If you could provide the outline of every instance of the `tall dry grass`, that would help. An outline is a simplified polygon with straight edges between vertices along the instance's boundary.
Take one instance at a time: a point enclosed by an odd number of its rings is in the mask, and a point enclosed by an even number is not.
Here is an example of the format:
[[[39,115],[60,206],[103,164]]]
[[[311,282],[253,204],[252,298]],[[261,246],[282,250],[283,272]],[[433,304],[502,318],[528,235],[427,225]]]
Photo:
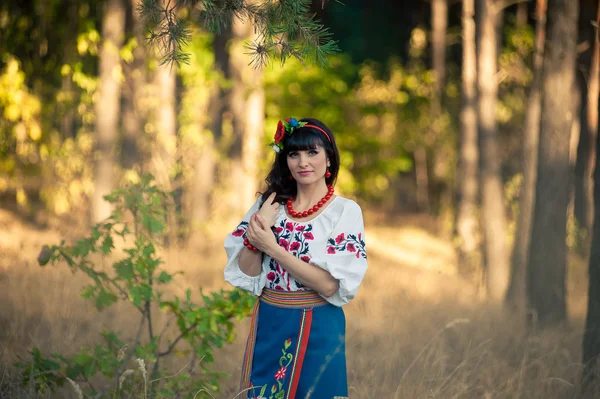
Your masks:
[[[515,317],[482,301],[472,287],[453,274],[455,257],[449,243],[439,238],[418,219],[395,227],[367,224],[367,235],[370,267],[358,297],[345,308],[347,320],[347,349],[350,397],[354,399],[381,398],[428,398],[442,399],[475,398],[521,398],[542,399],[575,397],[581,370],[580,355],[586,284],[583,262],[574,259],[569,269],[569,323],[553,330],[528,332]],[[35,345],[47,352],[71,353],[84,345],[94,345],[102,328],[109,327],[132,335],[137,321],[127,307],[119,305],[99,314],[78,296],[84,281],[83,276],[71,274],[66,267],[39,268],[35,261],[40,245],[59,240],[56,233],[36,229],[6,213],[0,213],[0,390],[0,397],[33,398],[30,392],[13,384],[10,364]],[[173,289],[176,294],[200,286],[210,289],[226,287],[221,276],[225,258],[220,242],[207,243],[200,249],[170,252],[165,255],[169,269],[185,271],[185,275],[178,277]],[[233,344],[217,351],[215,368],[230,375],[222,383],[222,391],[218,397],[230,399],[236,395],[248,321],[239,324],[237,339]],[[67,386],[61,397],[77,397],[76,392]],[[170,364],[174,369],[185,366],[187,360]]]

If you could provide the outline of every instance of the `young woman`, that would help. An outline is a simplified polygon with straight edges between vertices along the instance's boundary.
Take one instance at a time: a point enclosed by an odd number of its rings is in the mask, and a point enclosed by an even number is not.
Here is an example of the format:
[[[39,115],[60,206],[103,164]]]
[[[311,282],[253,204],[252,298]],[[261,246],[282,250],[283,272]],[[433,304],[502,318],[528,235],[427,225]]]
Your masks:
[[[252,316],[252,324],[242,368],[241,397],[268,399],[331,399],[348,397],[345,350],[345,318],[342,306],[355,297],[367,268],[362,211],[357,202],[335,195],[333,187],[339,170],[340,160],[332,131],[321,122],[313,118],[300,119],[289,118],[279,122],[273,146],[277,153],[273,166],[266,179],[267,189],[251,208],[237,227],[225,240],[225,248],[228,258],[224,273],[226,281],[259,297]]]

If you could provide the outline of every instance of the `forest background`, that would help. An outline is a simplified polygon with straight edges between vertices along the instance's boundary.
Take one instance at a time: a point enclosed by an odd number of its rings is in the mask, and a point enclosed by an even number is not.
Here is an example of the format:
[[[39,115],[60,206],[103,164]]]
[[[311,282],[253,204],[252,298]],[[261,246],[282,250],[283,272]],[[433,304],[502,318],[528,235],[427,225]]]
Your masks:
[[[99,396],[106,393],[174,397],[178,394],[231,398],[236,396],[251,299],[221,281],[225,257],[221,243],[254,201],[274,156],[269,146],[278,120],[288,117],[317,117],[335,132],[343,160],[335,192],[360,202],[365,215],[370,268],[359,296],[347,307],[349,372],[352,398],[537,398],[596,397],[600,345],[600,217],[595,217],[595,184],[600,79],[597,0],[503,1],[499,0],[338,2],[283,1],[279,2],[118,0],[60,1],[7,1],[0,5],[0,349],[0,397]],[[326,39],[293,48],[280,41],[269,54],[260,52],[259,19],[249,18],[259,4],[279,7],[279,19],[325,32],[305,18],[314,14],[332,34],[339,51]],[[169,25],[162,37],[189,38],[174,59],[163,62],[170,53],[158,44],[148,45],[147,24],[156,5],[170,7],[188,26]],[[155,18],[154,35],[166,27]],[[279,25],[279,38],[294,37]],[[139,310],[141,324],[131,318]]]

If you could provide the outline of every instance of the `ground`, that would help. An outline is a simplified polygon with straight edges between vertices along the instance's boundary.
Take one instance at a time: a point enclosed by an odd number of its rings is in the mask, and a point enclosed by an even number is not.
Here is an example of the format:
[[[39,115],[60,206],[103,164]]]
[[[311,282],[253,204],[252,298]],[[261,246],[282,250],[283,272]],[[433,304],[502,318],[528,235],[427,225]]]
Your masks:
[[[420,216],[397,217],[390,226],[366,217],[366,229],[369,269],[357,298],[344,308],[348,322],[347,349],[351,398],[440,398],[574,398],[581,369],[580,354],[583,318],[585,314],[585,277],[584,262],[572,260],[569,271],[569,323],[550,331],[527,331],[515,317],[503,309],[487,303],[470,283],[455,274],[456,258],[452,245],[436,230],[436,219]],[[136,322],[124,306],[117,306],[99,314],[79,296],[85,277],[71,273],[65,265],[40,268],[35,261],[42,245],[56,243],[70,232],[39,228],[8,211],[0,210],[0,373],[35,345],[48,352],[65,352],[94,343],[103,327],[110,327],[127,333],[133,330]],[[202,247],[168,252],[165,257],[169,269],[186,271],[175,281],[173,290],[179,293],[188,288],[195,290],[201,286],[208,290],[228,287],[222,278],[225,255],[220,242],[205,242]],[[215,368],[230,375],[222,380],[220,398],[232,398],[236,395],[248,319],[238,324],[236,341],[216,353]]]

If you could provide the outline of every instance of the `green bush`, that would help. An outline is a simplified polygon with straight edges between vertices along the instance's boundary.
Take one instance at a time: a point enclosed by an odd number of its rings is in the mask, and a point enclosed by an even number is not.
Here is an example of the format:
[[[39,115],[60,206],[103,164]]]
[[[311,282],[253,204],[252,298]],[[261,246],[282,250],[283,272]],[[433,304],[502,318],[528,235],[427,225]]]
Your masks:
[[[76,386],[84,386],[83,391],[93,397],[101,397],[106,394],[112,397],[121,397],[143,389],[144,397],[157,395],[200,398],[219,390],[218,378],[220,374],[210,368],[215,349],[234,339],[234,319],[241,319],[249,313],[255,298],[239,290],[222,291],[204,294],[200,288],[201,304],[193,302],[191,290],[187,290],[184,299],[164,292],[177,273],[170,273],[162,267],[163,263],[157,250],[165,239],[166,211],[170,196],[155,186],[152,175],[146,175],[140,182],[115,191],[104,198],[115,207],[110,217],[92,227],[89,236],[69,245],[63,241],[60,245],[44,246],[37,260],[41,266],[65,262],[72,270],[85,273],[91,281],[82,291],[81,296],[94,302],[97,310],[101,311],[120,301],[126,302],[139,312],[140,320],[137,335],[127,342],[115,332],[108,330],[102,332],[103,342],[93,347],[85,347],[70,358],[59,354],[44,355],[35,347],[29,356],[16,364],[22,370],[23,384],[34,385],[38,392],[51,392],[68,382]],[[185,343],[189,346],[188,353],[200,360],[199,372],[192,376],[187,372],[178,372],[175,377],[165,377],[168,371],[162,366],[165,359],[183,351],[181,347]],[[163,336],[168,329],[155,321],[157,311],[167,313],[166,319],[176,320],[176,336],[168,344],[162,344]],[[102,270],[91,259],[92,255],[114,260],[111,271]],[[122,257],[117,256],[114,243],[120,238],[125,244]],[[101,387],[94,386],[99,379],[103,382]]]

